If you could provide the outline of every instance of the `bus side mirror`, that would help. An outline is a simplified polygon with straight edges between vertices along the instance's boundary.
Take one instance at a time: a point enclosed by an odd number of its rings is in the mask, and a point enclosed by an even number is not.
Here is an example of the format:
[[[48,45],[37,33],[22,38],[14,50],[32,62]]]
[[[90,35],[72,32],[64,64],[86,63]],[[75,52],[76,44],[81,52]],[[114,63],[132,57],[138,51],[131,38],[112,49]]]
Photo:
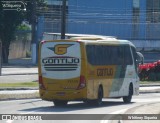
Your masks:
[[[142,60],[136,60],[137,65],[138,64],[142,64],[140,65],[144,64],[144,61]]]
[[[137,52],[137,56],[136,61],[137,64],[144,64],[144,58],[143,54],[142,54],[139,52]]]

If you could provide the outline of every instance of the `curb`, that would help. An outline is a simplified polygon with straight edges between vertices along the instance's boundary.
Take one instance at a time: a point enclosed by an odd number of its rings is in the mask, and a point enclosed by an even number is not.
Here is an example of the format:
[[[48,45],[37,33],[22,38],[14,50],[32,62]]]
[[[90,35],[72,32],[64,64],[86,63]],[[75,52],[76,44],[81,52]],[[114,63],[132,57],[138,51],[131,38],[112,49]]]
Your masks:
[[[32,63],[28,64],[20,63],[19,64],[9,63],[7,64],[2,64],[2,68],[14,68],[18,67],[22,68],[26,67],[24,68],[33,68],[38,67],[38,64],[30,64]]]
[[[8,91],[11,90],[9,91],[18,90],[16,91],[21,90],[38,90],[38,87],[20,87],[22,88],[18,87],[14,88],[10,87],[12,88],[0,88],[0,91],[6,91],[6,90]]]
[[[160,93],[160,89],[156,89],[154,90],[142,90],[141,89],[140,94],[151,93]]]
[[[3,74],[3,72],[1,76],[6,76],[19,75],[38,75],[38,73],[17,73],[13,74],[15,73],[7,74]]]
[[[154,83],[156,84],[140,84],[140,87],[149,87],[156,86],[160,86],[160,84],[158,83]]]
[[[32,99],[39,98],[39,93],[37,89],[37,92],[31,93],[26,93],[20,94],[22,93],[12,94],[0,94],[0,101],[10,100],[14,100],[25,99]]]

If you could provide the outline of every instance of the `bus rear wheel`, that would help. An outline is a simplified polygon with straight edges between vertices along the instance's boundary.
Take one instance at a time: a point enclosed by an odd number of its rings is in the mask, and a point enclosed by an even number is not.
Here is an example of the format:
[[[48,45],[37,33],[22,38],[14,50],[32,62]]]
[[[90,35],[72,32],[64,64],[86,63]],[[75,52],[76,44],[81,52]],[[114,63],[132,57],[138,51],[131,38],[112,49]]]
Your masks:
[[[132,98],[133,92],[133,85],[131,83],[129,87],[129,92],[128,96],[124,96],[123,98],[123,102],[126,103],[130,103]]]
[[[54,105],[57,106],[66,106],[68,102],[69,101],[62,101],[57,100],[53,101]]]
[[[98,90],[98,96],[96,100],[94,100],[94,104],[97,106],[103,105],[102,104],[103,92],[103,90],[101,86],[100,86]]]

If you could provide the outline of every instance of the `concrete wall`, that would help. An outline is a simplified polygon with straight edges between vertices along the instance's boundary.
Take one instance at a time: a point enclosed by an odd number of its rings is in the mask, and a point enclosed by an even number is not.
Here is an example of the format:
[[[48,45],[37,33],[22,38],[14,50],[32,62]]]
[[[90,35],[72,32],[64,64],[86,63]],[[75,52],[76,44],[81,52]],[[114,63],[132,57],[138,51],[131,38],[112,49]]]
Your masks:
[[[18,33],[16,34],[16,38],[13,42],[12,40],[9,51],[9,59],[21,58],[25,58],[26,57],[26,53],[31,51],[31,33],[21,32],[22,33]]]

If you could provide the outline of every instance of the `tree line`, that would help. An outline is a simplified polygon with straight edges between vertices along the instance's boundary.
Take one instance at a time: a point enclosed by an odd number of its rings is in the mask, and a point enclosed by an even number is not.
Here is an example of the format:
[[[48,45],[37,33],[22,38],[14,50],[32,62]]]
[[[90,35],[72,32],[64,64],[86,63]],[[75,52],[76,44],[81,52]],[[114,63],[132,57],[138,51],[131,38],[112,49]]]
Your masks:
[[[21,25],[22,21],[27,20],[32,26],[32,30],[35,29],[33,26],[35,27],[36,22],[36,17],[37,17],[39,13],[36,12],[36,7],[41,7],[46,6],[46,1],[44,0],[19,0],[21,1],[25,3],[26,3],[25,6],[26,7],[25,10],[5,10],[4,7],[3,2],[1,2],[5,0],[0,0],[0,40],[2,43],[2,57],[3,63],[8,63],[9,49],[11,43],[15,38],[15,33],[17,29],[18,26]],[[14,0],[7,0],[10,1],[16,1]],[[32,31],[32,36],[33,34],[33,32],[35,31]]]

